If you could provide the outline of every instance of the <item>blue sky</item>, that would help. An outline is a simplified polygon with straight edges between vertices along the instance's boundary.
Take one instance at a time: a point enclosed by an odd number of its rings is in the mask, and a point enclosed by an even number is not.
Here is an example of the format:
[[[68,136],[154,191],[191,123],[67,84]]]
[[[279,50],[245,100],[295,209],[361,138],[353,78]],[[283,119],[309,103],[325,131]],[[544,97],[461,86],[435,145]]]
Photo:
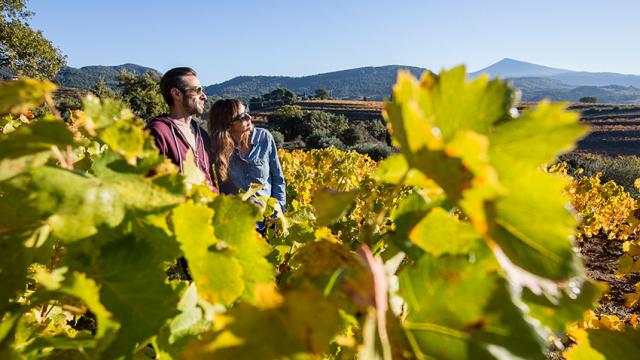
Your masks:
[[[640,33],[640,1],[546,0],[531,1],[479,0],[420,1],[416,0],[341,0],[308,1],[304,0],[169,1],[113,0],[108,1],[52,0],[28,0],[28,8],[36,13],[30,22],[67,55],[69,66],[138,64],[164,71],[176,66],[193,66],[204,84],[218,83],[239,75],[279,75],[302,76],[357,67],[396,64],[426,67],[434,70],[466,63],[468,71],[475,71],[507,57],[554,67],[588,71],[605,71],[640,74],[640,48],[638,44]]]

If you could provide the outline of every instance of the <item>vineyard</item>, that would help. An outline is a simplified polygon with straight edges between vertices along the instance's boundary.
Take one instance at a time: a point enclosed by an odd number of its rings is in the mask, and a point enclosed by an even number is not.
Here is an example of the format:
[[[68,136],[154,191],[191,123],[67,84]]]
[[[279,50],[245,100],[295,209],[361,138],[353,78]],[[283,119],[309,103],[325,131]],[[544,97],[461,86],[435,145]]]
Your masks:
[[[334,149],[279,152],[287,184],[288,209],[284,216],[273,217],[273,199],[260,209],[247,200],[257,189],[235,196],[215,195],[202,183],[194,164],[183,172],[158,154],[140,119],[118,101],[85,96],[82,110],[60,115],[52,102],[53,84],[27,79],[0,83],[0,250],[0,359],[540,359],[559,357],[570,359],[623,359],[638,353],[640,341],[636,308],[640,299],[640,226],[637,201],[615,183],[569,171],[564,163],[553,164],[558,155],[572,150],[589,129],[561,104],[540,103],[512,117],[514,93],[507,83],[482,77],[468,82],[464,66],[435,74],[425,73],[420,80],[401,71],[392,90],[394,100],[384,103],[384,116],[399,152],[378,163],[366,156]],[[177,258],[187,259],[191,280],[187,280],[175,267]],[[256,233],[255,222],[265,219],[269,226],[264,236]]]

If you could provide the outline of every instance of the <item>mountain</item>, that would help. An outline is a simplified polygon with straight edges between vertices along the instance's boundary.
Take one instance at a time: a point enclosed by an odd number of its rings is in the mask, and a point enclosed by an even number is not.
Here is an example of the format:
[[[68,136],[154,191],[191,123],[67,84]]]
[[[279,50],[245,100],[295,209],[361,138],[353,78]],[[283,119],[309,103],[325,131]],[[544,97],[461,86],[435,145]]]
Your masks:
[[[640,75],[631,75],[608,72],[593,72],[575,71],[544,66],[508,58],[505,58],[494,64],[475,72],[470,73],[469,77],[474,78],[486,72],[491,77],[512,78],[533,77],[554,79],[562,82],[568,85],[581,86],[601,86],[616,85],[640,87]]]
[[[569,72],[569,70],[559,69],[511,59],[509,58],[505,58],[494,64],[475,72],[469,73],[469,78],[475,78],[484,73],[488,74],[492,77],[510,78],[531,77],[549,77]]]
[[[297,94],[313,95],[316,89],[323,88],[331,90],[333,98],[350,99],[361,99],[365,97],[371,100],[381,100],[390,95],[391,87],[395,83],[398,69],[407,69],[417,77],[426,69],[410,66],[390,65],[378,67],[365,67],[301,77],[273,76],[240,76],[219,84],[207,86],[205,91],[208,96],[233,97],[246,99],[266,93],[280,87],[285,87]]]
[[[121,71],[126,71],[131,72],[137,75],[142,75],[148,72],[152,72],[160,74],[157,70],[139,65],[127,63],[122,65],[112,66],[87,66],[79,68],[67,67],[60,71],[54,80],[55,82],[64,87],[68,87],[86,89],[93,89],[100,79],[104,78],[107,85],[113,88],[117,86],[117,77]]]
[[[633,103],[640,103],[640,76],[605,72],[584,72],[555,68],[507,58],[478,71],[469,74],[470,79],[487,72],[492,78],[497,76],[511,81],[514,87],[522,91],[522,101],[538,101],[545,98],[555,101],[576,101],[585,96],[595,96],[599,102],[624,104]],[[241,98],[247,100],[251,97],[267,93],[282,86],[300,95],[313,95],[316,89],[323,88],[330,90],[335,99],[358,99],[381,100],[389,96],[399,69],[406,69],[418,77],[425,69],[417,67],[398,65],[375,67],[364,67],[301,77],[279,76],[239,76],[227,81],[205,87],[205,93],[210,96]],[[110,87],[116,87],[118,74],[123,70],[129,71],[139,75],[149,72],[160,73],[151,68],[133,64],[125,64],[116,66],[90,66],[79,68],[66,68],[54,79],[64,87],[91,89],[103,77]]]
[[[535,102],[545,99],[553,101],[558,101],[577,102],[581,98],[587,96],[592,96],[596,97],[599,103],[624,104],[631,104],[640,103],[640,88],[632,86],[611,85],[605,86],[579,86],[569,85],[558,80],[547,78],[514,78],[509,80],[515,88],[519,89],[522,93],[522,101]]]

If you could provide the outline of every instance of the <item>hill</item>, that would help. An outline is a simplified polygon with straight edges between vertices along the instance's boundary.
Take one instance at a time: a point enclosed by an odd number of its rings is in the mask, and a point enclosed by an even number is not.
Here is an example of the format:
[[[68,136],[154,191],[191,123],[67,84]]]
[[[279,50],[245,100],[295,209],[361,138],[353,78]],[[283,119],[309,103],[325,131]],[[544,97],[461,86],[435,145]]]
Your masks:
[[[640,75],[632,75],[609,72],[595,72],[575,71],[549,67],[513,59],[505,58],[494,64],[480,70],[470,73],[469,77],[474,78],[484,73],[488,74],[492,77],[511,78],[533,77],[557,80],[567,85],[580,86],[601,86],[616,85],[640,87]]]
[[[577,101],[584,96],[595,96],[600,103],[610,103],[629,104],[640,103],[640,76],[606,72],[602,73],[582,72],[550,67],[507,58],[480,70],[470,73],[469,77],[474,78],[485,72],[492,77],[497,76],[511,80],[515,88],[522,90],[522,101],[538,101],[545,98],[555,101]],[[390,65],[377,67],[364,67],[301,77],[279,76],[239,76],[221,83],[207,86],[205,91],[208,96],[248,99],[284,86],[299,95],[313,95],[316,89],[323,88],[330,90],[333,98],[342,99],[360,100],[366,97],[369,100],[382,100],[389,95],[391,87],[395,82],[398,69],[406,69],[418,76],[426,69],[418,67],[399,65]],[[116,66],[90,66],[79,68],[65,68],[55,79],[61,86],[84,89],[92,89],[101,77],[112,87],[116,87],[118,74],[124,70],[140,75],[150,71],[158,73],[155,69],[133,64],[124,64]]]
[[[581,98],[587,96],[595,96],[600,103],[625,104],[635,104],[640,103],[640,88],[632,86],[611,85],[605,86],[573,86],[552,78],[534,78],[527,77],[523,78],[515,78],[509,79],[514,87],[522,91],[522,100],[528,102],[536,102],[546,98],[555,101],[560,101],[577,102]]]
[[[117,85],[117,76],[122,71],[126,71],[131,72],[137,75],[142,75],[148,72],[154,72],[160,74],[156,69],[128,63],[115,66],[88,66],[79,68],[67,67],[60,71],[54,80],[55,82],[64,87],[86,89],[92,89],[98,83],[101,78],[104,78],[107,85],[113,88]]]
[[[425,69],[416,67],[396,65],[379,67],[365,67],[301,77],[273,76],[240,76],[219,84],[207,86],[205,91],[208,96],[248,98],[266,93],[280,87],[285,87],[297,94],[312,95],[316,89],[323,88],[331,90],[333,98],[350,99],[361,99],[365,97],[371,100],[381,100],[388,96],[396,78],[398,69],[407,69],[418,77]]]
[[[505,58],[494,64],[475,72],[469,73],[469,78],[475,78],[482,74],[486,73],[493,77],[509,78],[532,77],[548,77],[569,72],[569,70],[559,69],[521,61],[508,58]]]

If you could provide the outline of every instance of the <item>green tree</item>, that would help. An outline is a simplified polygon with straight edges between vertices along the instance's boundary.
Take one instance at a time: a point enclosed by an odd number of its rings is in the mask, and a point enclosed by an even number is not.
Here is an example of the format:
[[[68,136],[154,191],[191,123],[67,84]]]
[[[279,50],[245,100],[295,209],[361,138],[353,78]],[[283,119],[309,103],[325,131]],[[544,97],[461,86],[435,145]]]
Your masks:
[[[26,9],[26,0],[1,0],[0,5],[0,67],[5,67],[17,75],[26,76],[41,79],[52,79],[66,63],[65,56],[48,40],[43,36],[42,32],[33,30],[26,21],[34,14]]]
[[[104,77],[101,77],[99,81],[94,87],[92,91],[95,95],[102,99],[107,98],[113,99],[117,99],[118,97],[117,93],[111,88],[106,84]]]
[[[315,110],[309,111],[303,110],[298,106],[283,106],[277,110],[269,117],[269,121],[278,131],[282,132],[286,141],[290,141],[298,139],[305,139],[314,133],[320,133],[339,134],[348,128],[348,119],[343,115],[336,115],[331,113]]]
[[[331,93],[331,91],[323,88],[321,88],[316,90],[315,91],[315,98],[323,100],[327,100],[332,98]]]
[[[586,103],[597,103],[597,98],[593,96],[584,96],[586,97],[581,97],[579,100],[579,102]]]
[[[118,77],[118,86],[121,90],[121,97],[124,102],[128,104],[135,114],[144,119],[149,119],[160,114],[168,111],[167,105],[161,95],[159,86],[160,78],[158,74],[150,72],[139,76],[129,72],[123,71]]]
[[[363,143],[367,139],[368,135],[367,131],[363,123],[356,124],[351,125],[340,133],[340,138],[343,143],[348,146],[353,146],[357,144]]]

